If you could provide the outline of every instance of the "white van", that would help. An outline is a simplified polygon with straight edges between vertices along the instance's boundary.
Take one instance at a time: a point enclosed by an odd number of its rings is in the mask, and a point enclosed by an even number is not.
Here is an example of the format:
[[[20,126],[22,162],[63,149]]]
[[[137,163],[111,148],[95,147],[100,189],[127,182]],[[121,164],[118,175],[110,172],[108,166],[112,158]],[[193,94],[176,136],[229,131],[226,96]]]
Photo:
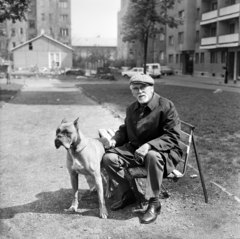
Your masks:
[[[147,63],[146,65],[146,69],[149,73],[149,75],[153,77],[160,78],[161,76],[161,65],[158,63]]]

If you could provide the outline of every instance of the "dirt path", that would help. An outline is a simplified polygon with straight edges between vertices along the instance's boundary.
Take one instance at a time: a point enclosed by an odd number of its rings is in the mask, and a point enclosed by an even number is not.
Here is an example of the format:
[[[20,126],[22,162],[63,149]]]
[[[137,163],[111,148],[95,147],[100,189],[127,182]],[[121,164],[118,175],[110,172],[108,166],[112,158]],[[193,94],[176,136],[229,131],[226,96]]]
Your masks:
[[[63,211],[71,204],[71,189],[69,177],[65,165],[65,149],[56,150],[53,142],[56,128],[64,117],[73,120],[79,116],[81,131],[91,137],[97,137],[97,128],[115,128],[121,123],[120,119],[114,117],[109,111],[85,96],[77,89],[70,84],[57,84],[45,83],[27,87],[14,99],[0,110],[0,128],[1,134],[0,139],[1,143],[0,154],[0,232],[1,238],[80,238],[152,238],[175,239],[210,238],[235,239],[240,238],[240,208],[238,203],[208,182],[207,187],[209,195],[209,204],[204,203],[201,185],[198,177],[191,180],[190,175],[196,173],[190,168],[186,177],[177,183],[165,183],[172,195],[169,199],[162,200],[162,213],[155,223],[148,225],[140,225],[138,215],[132,214],[130,207],[117,212],[109,212],[109,220],[98,219],[98,202],[96,193],[90,194],[88,182],[84,176],[79,177],[81,200],[78,213],[68,214]],[[117,196],[106,201],[108,209]]]

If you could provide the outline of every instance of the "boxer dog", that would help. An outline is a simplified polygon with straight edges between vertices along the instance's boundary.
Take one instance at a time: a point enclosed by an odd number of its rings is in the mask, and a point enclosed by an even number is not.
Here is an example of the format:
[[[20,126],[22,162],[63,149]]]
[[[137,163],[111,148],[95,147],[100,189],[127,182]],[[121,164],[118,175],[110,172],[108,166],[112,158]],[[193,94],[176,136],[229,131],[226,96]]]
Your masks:
[[[69,122],[65,119],[62,120],[61,125],[57,128],[56,132],[55,145],[57,149],[62,145],[67,151],[67,168],[70,175],[73,192],[73,198],[71,207],[65,211],[77,211],[78,205],[78,174],[91,175],[94,180],[96,189],[98,194],[99,204],[100,218],[107,219],[108,213],[105,205],[104,194],[102,179],[103,174],[101,172],[101,163],[102,157],[105,152],[104,145],[104,139],[98,138],[100,139],[87,138],[79,129],[78,118],[73,122]],[[111,197],[111,182],[108,176],[107,184],[106,197]]]

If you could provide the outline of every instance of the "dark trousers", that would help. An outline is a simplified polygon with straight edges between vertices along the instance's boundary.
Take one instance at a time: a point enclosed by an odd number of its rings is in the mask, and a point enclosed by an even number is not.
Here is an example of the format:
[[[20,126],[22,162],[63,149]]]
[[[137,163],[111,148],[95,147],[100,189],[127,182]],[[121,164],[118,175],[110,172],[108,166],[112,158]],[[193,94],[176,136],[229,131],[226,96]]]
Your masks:
[[[165,162],[161,154],[154,150],[150,150],[147,154],[144,159],[144,165],[147,171],[145,198],[148,199],[154,197],[159,196],[160,193],[163,176]],[[133,160],[129,160],[123,156],[121,156],[115,153],[106,153],[103,157],[103,165],[107,172],[109,176],[119,184],[119,188],[122,194],[123,193],[131,189],[128,181],[124,177],[124,167],[128,166],[129,167],[135,167],[140,166]]]

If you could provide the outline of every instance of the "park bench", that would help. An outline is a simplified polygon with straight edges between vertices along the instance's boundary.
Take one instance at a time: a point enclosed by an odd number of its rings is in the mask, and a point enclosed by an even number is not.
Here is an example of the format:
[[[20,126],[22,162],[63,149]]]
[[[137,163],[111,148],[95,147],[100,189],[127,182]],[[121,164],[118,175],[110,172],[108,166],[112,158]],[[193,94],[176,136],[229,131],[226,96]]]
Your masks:
[[[194,126],[183,121],[181,121],[180,144],[180,146],[183,152],[183,156],[179,164],[176,169],[166,177],[168,179],[175,181],[175,182],[184,177],[187,168],[192,145],[193,149],[197,163],[198,169],[203,190],[204,197],[207,204],[208,202],[208,197],[205,185],[204,177],[202,171],[201,165],[197,151],[194,134]],[[125,168],[125,177],[129,182],[132,189],[137,199],[140,208],[144,208],[144,201],[142,196],[143,190],[139,183],[139,179],[146,178],[147,175],[145,167],[136,167],[132,168]],[[105,138],[109,139],[115,134],[115,130],[109,129],[99,129],[99,135],[101,138]],[[170,196],[162,183],[162,188],[166,197]]]

